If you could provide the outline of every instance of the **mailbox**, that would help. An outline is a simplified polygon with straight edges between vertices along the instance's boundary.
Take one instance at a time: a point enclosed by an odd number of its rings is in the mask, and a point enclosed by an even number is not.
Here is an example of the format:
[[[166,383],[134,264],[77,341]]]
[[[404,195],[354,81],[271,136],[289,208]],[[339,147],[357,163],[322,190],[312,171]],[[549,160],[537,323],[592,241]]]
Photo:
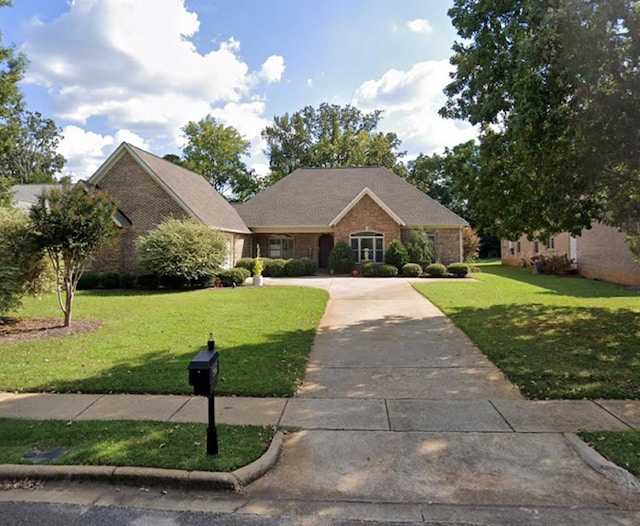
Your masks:
[[[193,386],[195,395],[208,397],[212,395],[217,384],[219,371],[219,353],[212,350],[202,350],[193,358],[188,367],[189,373],[189,384]]]

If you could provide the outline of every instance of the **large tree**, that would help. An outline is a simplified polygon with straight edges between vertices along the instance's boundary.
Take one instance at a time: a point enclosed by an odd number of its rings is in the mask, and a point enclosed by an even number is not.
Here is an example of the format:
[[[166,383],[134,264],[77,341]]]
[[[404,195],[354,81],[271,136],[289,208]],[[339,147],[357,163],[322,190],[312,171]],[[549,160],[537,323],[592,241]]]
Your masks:
[[[624,230],[632,239],[639,240],[640,230],[640,8],[636,0],[456,0],[449,14],[462,40],[454,44],[452,62],[457,69],[445,91],[449,98],[441,113],[449,117],[466,119],[480,127],[480,169],[474,177],[467,177],[464,182],[466,194],[481,226],[512,239],[523,233],[540,238],[562,231],[578,234],[595,220],[601,220]]]
[[[117,207],[109,195],[104,191],[78,184],[74,186],[65,183],[60,189],[54,188],[43,192],[30,212],[39,246],[48,254],[56,272],[59,305],[64,315],[64,326],[69,326],[71,321],[74,296],[79,281],[89,260],[100,249],[113,243],[120,233],[114,219]]]
[[[349,105],[344,107],[323,103],[317,109],[309,106],[291,115],[275,116],[273,124],[264,129],[261,136],[267,141],[267,154],[270,160],[271,184],[299,168],[322,168],[352,166],[384,166],[401,175],[405,175],[404,165],[399,161],[406,153],[399,150],[401,142],[395,133],[376,132],[382,113],[378,110],[368,113],[362,113],[359,109]]]
[[[181,165],[201,175],[211,183],[217,191],[232,199],[242,201],[254,195],[260,188],[260,182],[253,171],[249,170],[242,160],[242,156],[248,155],[250,143],[242,137],[235,128],[220,124],[210,115],[197,122],[191,121],[182,129],[187,140],[183,150],[183,159],[177,163],[175,158],[168,158],[173,162]]]

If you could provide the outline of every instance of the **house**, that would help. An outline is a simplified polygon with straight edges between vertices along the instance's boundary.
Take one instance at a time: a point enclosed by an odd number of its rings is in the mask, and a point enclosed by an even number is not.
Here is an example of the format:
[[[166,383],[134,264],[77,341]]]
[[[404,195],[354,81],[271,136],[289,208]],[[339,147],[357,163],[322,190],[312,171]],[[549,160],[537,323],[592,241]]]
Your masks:
[[[551,238],[544,243],[535,241],[528,241],[525,235],[515,241],[501,240],[501,258],[504,265],[521,266],[527,259],[536,254],[552,252],[561,255],[565,254],[575,263],[578,273],[586,278],[603,280],[626,285],[640,285],[640,266],[633,258],[625,239],[625,235],[614,228],[598,223],[594,223],[591,229],[584,229],[579,237],[573,237],[567,233],[563,233]]]
[[[11,186],[12,198],[12,206],[19,209],[28,210],[37,203],[38,199],[43,192],[53,189],[57,189],[61,188],[61,184],[19,184]]]
[[[327,268],[329,253],[337,241],[347,241],[354,251],[358,262],[367,261],[384,262],[384,252],[393,239],[406,240],[412,230],[422,230],[429,236],[441,261],[446,264],[462,261],[462,228],[467,225],[466,221],[387,169],[380,167],[359,168],[326,168],[298,169],[238,207],[238,212],[253,233],[253,244],[261,246],[261,255],[273,258],[309,257],[316,260],[320,268]]]
[[[88,183],[108,192],[118,204],[121,214],[125,216],[130,226],[125,228],[116,245],[101,251],[92,264],[92,270],[99,272],[113,271],[134,273],[139,270],[135,248],[135,240],[156,227],[167,218],[192,218],[197,222],[218,230],[226,237],[229,251],[227,266],[231,266],[242,256],[246,243],[252,234],[236,211],[202,176],[126,143],[122,143],[89,179]]]
[[[99,272],[135,272],[139,270],[136,260],[135,240],[150,231],[168,217],[189,218],[218,230],[228,239],[229,255],[228,266],[232,266],[242,257],[255,256],[259,245],[262,256],[282,259],[308,257],[317,261],[320,268],[328,268],[329,253],[337,240],[350,243],[359,261],[383,262],[384,252],[393,239],[407,239],[412,229],[425,231],[434,244],[440,260],[446,264],[462,260],[462,229],[467,222],[387,169],[378,167],[354,168],[298,169],[243,204],[231,205],[202,176],[123,142],[87,182],[109,192],[118,203],[123,224],[127,224],[116,246],[103,250],[93,262],[92,270]]]

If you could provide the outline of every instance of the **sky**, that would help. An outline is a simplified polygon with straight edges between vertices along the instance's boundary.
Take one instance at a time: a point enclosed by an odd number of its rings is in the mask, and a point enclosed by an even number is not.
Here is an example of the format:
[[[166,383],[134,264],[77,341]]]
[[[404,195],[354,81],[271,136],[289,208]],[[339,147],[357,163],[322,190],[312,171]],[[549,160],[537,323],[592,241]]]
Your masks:
[[[159,156],[169,153],[180,154],[184,143],[183,126],[211,114],[219,123],[236,128],[252,145],[245,163],[262,175],[268,173],[268,160],[260,133],[277,116],[294,113],[307,106],[317,107],[324,102],[341,105],[352,104],[364,112],[383,110],[379,131],[397,133],[408,161],[421,153],[431,154],[473,138],[477,134],[466,122],[441,119],[437,114],[445,99],[442,90],[449,80],[451,47],[457,36],[446,14],[453,0],[14,0],[14,6],[0,9],[0,29],[3,45],[13,44],[27,55],[30,64],[21,86],[29,109],[54,120],[63,131],[59,151],[68,160],[62,174],[86,180],[124,140]]]

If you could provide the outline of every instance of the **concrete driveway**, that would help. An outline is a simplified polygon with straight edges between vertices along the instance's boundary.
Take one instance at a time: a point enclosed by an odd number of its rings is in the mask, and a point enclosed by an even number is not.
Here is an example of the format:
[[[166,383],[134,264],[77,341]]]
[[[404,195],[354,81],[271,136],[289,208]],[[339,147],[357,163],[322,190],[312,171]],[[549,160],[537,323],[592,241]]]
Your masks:
[[[517,390],[439,310],[412,288],[410,279],[384,279],[317,277],[274,281],[270,284],[292,284],[319,287],[330,291],[331,296],[309,359],[305,380],[296,397],[287,403],[280,424],[299,428],[287,435],[283,456],[274,470],[245,489],[249,496],[262,499],[299,499],[380,503],[411,503],[518,506],[579,507],[605,510],[640,509],[639,490],[610,480],[587,465],[573,446],[576,437],[561,432],[591,427],[629,429],[606,410],[588,412],[587,406],[525,401]]]

